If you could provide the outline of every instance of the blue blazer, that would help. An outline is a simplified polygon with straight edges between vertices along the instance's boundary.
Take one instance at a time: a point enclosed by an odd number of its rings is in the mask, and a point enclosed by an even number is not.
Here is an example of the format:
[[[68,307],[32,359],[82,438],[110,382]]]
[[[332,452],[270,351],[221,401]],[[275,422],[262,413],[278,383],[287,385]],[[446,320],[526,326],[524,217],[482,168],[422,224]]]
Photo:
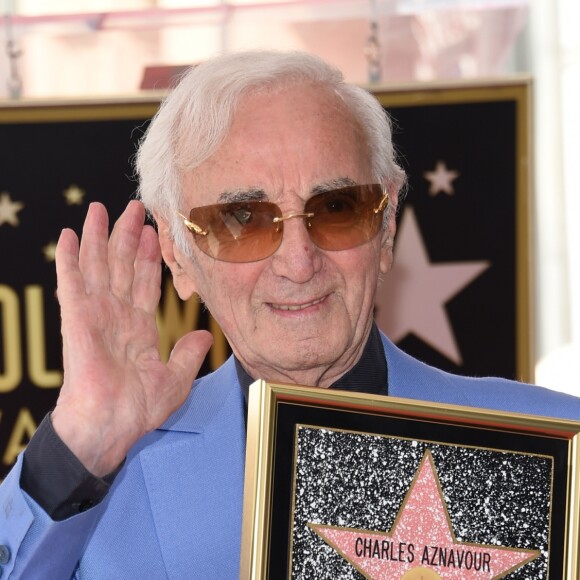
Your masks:
[[[53,521],[19,486],[22,456],[0,488],[0,544],[8,547],[10,554],[7,564],[0,564],[3,578],[43,579],[139,580],[236,579],[239,573],[245,445],[245,428],[242,393],[237,378],[233,359],[229,359],[219,370],[197,381],[184,405],[159,429],[147,435],[132,449],[107,498],[96,507],[60,522]],[[405,354],[383,336],[388,367],[389,393],[394,396],[580,420],[580,399],[541,388],[500,379],[472,379],[451,375],[423,364]]]

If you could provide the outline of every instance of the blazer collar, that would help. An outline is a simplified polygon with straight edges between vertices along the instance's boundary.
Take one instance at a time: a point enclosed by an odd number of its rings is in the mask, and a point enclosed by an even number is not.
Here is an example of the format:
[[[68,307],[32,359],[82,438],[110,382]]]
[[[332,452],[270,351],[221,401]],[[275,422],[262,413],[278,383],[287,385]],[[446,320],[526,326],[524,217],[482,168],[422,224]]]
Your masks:
[[[393,344],[383,333],[382,336],[383,344],[387,360],[389,385],[388,390],[389,395],[399,397],[451,404],[464,405],[471,405],[470,400],[465,391],[458,380],[454,380],[452,375],[423,363],[406,354]]]
[[[391,396],[453,404],[470,405],[470,400],[459,381],[453,380],[452,375],[418,361],[395,346],[382,332],[381,334],[388,370],[388,392]],[[202,433],[219,412],[230,397],[239,397],[241,402],[243,398],[232,355],[218,370],[196,381],[186,401],[159,429],[163,431],[174,431]]]

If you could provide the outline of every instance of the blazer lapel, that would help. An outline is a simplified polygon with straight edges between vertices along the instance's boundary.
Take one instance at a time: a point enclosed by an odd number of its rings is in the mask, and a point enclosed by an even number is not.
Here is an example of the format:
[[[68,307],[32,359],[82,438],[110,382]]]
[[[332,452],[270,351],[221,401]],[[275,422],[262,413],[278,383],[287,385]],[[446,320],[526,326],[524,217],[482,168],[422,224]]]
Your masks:
[[[241,533],[245,444],[245,424],[243,410],[243,396],[231,364],[227,363],[221,370],[196,384],[191,395],[179,411],[166,422],[162,429],[167,431],[157,444],[142,450],[140,458],[160,546],[169,578],[177,580],[193,576],[201,578],[218,577],[237,577],[239,562],[239,544]]]

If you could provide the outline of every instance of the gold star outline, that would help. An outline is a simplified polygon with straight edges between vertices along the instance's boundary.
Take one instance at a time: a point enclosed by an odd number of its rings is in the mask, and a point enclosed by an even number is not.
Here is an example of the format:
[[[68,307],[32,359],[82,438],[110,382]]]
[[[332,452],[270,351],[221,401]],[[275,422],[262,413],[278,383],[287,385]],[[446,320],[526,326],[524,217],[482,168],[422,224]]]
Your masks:
[[[81,188],[75,184],[71,184],[67,189],[63,191],[63,195],[68,205],[82,205],[86,192]]]
[[[55,262],[56,242],[52,241],[49,242],[49,243],[44,246],[43,246],[42,250],[46,262]]]
[[[20,225],[17,213],[25,207],[24,203],[13,201],[9,193],[4,190],[0,195],[0,227],[6,223],[16,227]]]

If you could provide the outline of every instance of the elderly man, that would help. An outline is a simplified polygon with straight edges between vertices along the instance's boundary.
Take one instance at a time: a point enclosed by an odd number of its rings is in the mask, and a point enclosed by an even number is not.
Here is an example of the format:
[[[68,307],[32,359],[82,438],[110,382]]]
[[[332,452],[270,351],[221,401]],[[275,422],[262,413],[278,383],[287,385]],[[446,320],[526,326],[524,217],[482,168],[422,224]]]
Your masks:
[[[62,312],[64,382],[56,408],[44,422],[1,488],[0,535],[3,578],[236,579],[239,565],[245,441],[245,409],[248,385],[255,379],[361,391],[580,419],[580,401],[539,388],[494,379],[478,380],[455,377],[423,365],[400,352],[373,324],[373,306],[379,280],[391,268],[397,197],[405,178],[395,160],[388,121],[380,105],[365,91],[344,83],[339,72],[307,54],[250,53],[219,57],[192,70],[163,104],[140,148],[137,164],[142,202],[156,218],[159,234],[144,224],[144,205],[132,200],[109,236],[106,208],[94,203],[89,209],[80,245],[73,231],[63,230],[57,249],[58,296]],[[212,341],[207,331],[192,332],[178,342],[167,365],[160,360],[155,315],[160,293],[161,257],[172,271],[175,287],[183,300],[197,292],[222,328],[235,354],[218,371],[191,384]]]

